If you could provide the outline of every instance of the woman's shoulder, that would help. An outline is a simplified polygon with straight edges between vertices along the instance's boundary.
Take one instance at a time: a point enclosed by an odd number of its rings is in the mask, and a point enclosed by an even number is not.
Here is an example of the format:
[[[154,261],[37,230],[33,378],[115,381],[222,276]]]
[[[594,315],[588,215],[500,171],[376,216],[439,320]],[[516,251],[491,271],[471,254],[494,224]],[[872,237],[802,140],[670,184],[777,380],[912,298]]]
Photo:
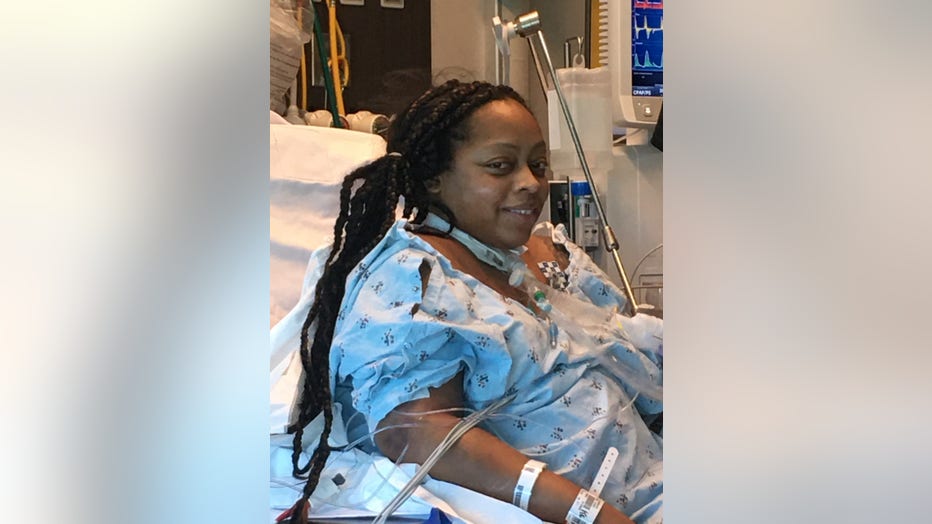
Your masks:
[[[555,261],[560,264],[561,269],[566,269],[569,264],[569,254],[566,248],[563,244],[554,242],[553,238],[550,234],[541,235],[533,233],[526,244],[527,250],[524,255],[525,261],[531,264],[537,264],[541,262],[548,262]]]
[[[439,253],[435,248],[410,230],[406,219],[399,219],[393,224],[379,243],[362,259],[361,266],[371,269],[388,261],[396,261],[399,257],[406,260],[412,257],[419,258],[426,256],[436,257]]]

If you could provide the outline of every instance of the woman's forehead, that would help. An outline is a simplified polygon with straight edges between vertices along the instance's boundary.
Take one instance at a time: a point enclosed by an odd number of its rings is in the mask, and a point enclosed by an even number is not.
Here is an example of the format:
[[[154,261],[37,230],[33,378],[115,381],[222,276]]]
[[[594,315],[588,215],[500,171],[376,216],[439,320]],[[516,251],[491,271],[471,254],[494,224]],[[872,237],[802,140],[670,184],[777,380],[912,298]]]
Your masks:
[[[510,142],[517,140],[536,142],[542,140],[542,134],[539,126],[533,115],[521,104],[513,100],[496,100],[485,105],[476,110],[468,121],[469,135],[468,142],[496,142],[504,140]]]

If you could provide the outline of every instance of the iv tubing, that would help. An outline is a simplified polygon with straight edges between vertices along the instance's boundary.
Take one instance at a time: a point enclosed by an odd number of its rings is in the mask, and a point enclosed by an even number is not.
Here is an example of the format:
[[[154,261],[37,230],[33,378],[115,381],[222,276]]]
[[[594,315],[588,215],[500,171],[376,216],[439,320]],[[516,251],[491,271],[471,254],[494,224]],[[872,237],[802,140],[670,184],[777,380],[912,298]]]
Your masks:
[[[374,471],[376,476],[381,479],[376,488],[370,488],[371,493],[361,499],[341,500],[339,495],[319,497],[316,491],[313,497],[318,501],[332,506],[344,508],[357,508],[361,505],[367,505],[387,486],[393,473],[384,474],[376,467]],[[342,446],[333,447],[334,451],[345,452],[354,448],[364,441],[381,432],[396,429],[421,427],[422,422],[397,424],[380,428],[360,437],[354,441]],[[398,411],[399,414],[413,417],[443,413],[466,412],[473,416],[479,416],[479,411],[464,407],[454,407],[424,411],[410,412]],[[284,487],[300,492],[303,481],[299,480],[288,481],[280,479],[272,479],[271,483],[279,487]],[[491,406],[485,409],[490,411],[482,419],[501,417],[517,420],[520,416],[494,412],[495,407]],[[639,393],[635,393],[631,400],[621,407],[619,411],[631,409]],[[551,450],[562,449],[562,444],[569,444],[579,446],[568,441],[561,442],[555,441],[551,443]],[[407,445],[393,464],[397,467],[403,462],[407,449]],[[536,452],[529,449],[518,450],[528,456],[539,456]],[[545,427],[542,422],[530,420],[529,423]],[[437,447],[446,445],[446,440],[450,438],[449,434]],[[462,433],[466,432],[470,428],[466,428]],[[597,420],[605,417],[596,417]],[[452,445],[456,441],[448,443]],[[357,413],[353,417],[361,414]]]
[[[375,524],[384,524],[387,518],[407,500],[435,464],[463,435],[491,414],[514,399],[516,395],[512,394],[503,398],[480,411],[472,414],[458,422],[424,462],[404,487],[381,512],[373,522]]]

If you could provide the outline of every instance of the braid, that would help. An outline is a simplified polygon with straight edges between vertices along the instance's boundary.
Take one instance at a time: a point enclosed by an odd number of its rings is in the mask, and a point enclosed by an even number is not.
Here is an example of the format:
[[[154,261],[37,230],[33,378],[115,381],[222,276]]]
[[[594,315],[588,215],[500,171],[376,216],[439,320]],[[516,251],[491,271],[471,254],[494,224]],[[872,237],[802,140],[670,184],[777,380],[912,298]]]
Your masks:
[[[481,82],[463,83],[453,80],[424,93],[393,121],[388,134],[388,150],[393,152],[355,170],[344,179],[340,194],[340,211],[334,225],[334,241],[322,275],[316,286],[313,304],[301,330],[300,355],[304,372],[295,423],[288,430],[294,432],[293,473],[296,477],[309,476],[302,497],[292,509],[291,523],[306,522],[308,499],[316,487],[331,450],[328,444],[333,418],[329,360],[332,341],[344,294],[347,277],[366,255],[376,247],[394,223],[399,198],[404,195],[403,217],[414,215],[413,223],[423,222],[430,207],[439,204],[433,201],[425,183],[451,168],[455,146],[467,138],[466,121],[475,110],[493,100],[512,99],[526,106],[522,98],[510,88]],[[324,417],[324,429],[308,464],[300,466],[304,427],[322,413]],[[311,338],[310,333],[316,321],[317,328]]]

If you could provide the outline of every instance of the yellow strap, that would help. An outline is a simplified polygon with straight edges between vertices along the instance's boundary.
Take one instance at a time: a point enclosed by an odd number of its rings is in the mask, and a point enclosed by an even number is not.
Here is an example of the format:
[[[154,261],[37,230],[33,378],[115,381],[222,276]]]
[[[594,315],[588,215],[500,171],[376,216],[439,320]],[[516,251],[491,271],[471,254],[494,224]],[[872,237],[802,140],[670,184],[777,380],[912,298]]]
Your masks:
[[[342,116],[345,116],[345,111],[342,94],[342,84],[340,78],[339,56],[337,44],[339,28],[336,17],[336,0],[330,0],[328,5],[329,17],[330,62],[338,113]],[[341,32],[340,36],[342,40]]]

